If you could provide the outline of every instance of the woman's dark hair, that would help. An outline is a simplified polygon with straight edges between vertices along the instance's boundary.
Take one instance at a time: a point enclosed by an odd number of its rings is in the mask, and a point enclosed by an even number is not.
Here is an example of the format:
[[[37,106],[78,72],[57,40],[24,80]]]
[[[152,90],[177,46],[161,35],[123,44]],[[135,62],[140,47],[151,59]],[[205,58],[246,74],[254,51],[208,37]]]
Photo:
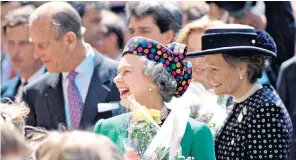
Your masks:
[[[236,64],[241,62],[246,63],[247,63],[247,76],[250,83],[254,83],[258,80],[257,79],[262,77],[262,73],[265,69],[265,60],[268,58],[262,54],[258,54],[254,53],[251,51],[233,51],[227,53],[223,53],[223,56],[226,62],[232,66],[236,66]],[[272,37],[266,32],[262,30],[256,30],[256,35],[257,33],[256,40],[256,47],[257,47],[271,51],[275,53],[277,53],[277,48],[275,43]],[[232,53],[236,52],[236,55]]]
[[[232,66],[235,66],[240,63],[246,63],[247,65],[247,77],[250,83],[255,83],[259,77],[260,79],[262,75],[262,73],[265,69],[265,61],[266,57],[262,56],[264,55],[253,54],[248,51],[240,51],[239,50],[240,54],[222,53],[223,57],[228,64]]]

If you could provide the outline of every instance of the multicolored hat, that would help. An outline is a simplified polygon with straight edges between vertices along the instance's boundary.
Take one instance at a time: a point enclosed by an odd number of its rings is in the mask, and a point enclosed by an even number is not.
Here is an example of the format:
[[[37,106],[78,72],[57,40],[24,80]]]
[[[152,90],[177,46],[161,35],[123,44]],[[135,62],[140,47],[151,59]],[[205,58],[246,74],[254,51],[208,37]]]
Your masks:
[[[145,56],[149,60],[160,63],[162,63],[167,72],[171,74],[171,77],[177,81],[177,89],[174,95],[176,97],[181,97],[185,92],[188,88],[191,81],[192,75],[192,66],[190,62],[183,62],[187,55],[187,49],[186,45],[176,43],[172,43],[166,46],[165,46],[158,42],[147,38],[141,37],[132,37],[128,42],[125,47],[123,51],[123,56],[127,54],[131,54],[141,56]]]

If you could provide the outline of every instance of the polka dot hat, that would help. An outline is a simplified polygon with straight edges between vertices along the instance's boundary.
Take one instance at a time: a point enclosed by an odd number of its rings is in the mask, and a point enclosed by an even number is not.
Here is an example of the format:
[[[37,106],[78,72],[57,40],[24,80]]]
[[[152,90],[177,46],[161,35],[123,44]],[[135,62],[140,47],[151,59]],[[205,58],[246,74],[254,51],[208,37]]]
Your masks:
[[[149,60],[160,63],[162,63],[167,72],[171,74],[171,77],[177,81],[177,87],[176,91],[174,95],[176,97],[181,97],[185,92],[188,88],[191,81],[192,75],[192,66],[190,62],[183,62],[187,55],[187,49],[186,45],[181,44],[177,43],[172,43],[166,46],[163,45],[156,41],[147,38],[141,37],[132,37],[128,42],[125,47],[123,51],[123,56],[127,54],[131,54],[141,56],[145,56]]]

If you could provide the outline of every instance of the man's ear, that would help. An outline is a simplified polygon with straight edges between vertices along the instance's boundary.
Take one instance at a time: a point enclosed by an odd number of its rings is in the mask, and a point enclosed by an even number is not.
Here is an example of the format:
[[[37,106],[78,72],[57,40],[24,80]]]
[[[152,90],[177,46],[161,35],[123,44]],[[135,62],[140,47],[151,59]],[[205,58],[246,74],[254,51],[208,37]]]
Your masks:
[[[175,33],[174,32],[172,29],[171,29],[166,32],[162,34],[164,34],[164,38],[167,43],[166,44],[172,43],[173,42]]]
[[[77,38],[74,32],[69,32],[65,34],[64,39],[64,44],[65,44],[71,49],[69,50],[73,50],[75,48],[76,44]]]

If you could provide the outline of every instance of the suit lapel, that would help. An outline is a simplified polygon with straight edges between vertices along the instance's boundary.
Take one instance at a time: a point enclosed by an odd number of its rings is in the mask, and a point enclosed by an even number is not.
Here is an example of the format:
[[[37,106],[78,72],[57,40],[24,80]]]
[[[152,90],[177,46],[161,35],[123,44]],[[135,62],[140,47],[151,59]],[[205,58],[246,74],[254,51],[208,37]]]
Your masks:
[[[21,81],[20,76],[18,76],[12,80],[14,82],[10,83],[12,84],[8,86],[4,94],[2,93],[3,94],[2,97],[8,97],[9,99],[14,101],[16,97],[15,96],[17,95],[18,89],[21,83]]]
[[[105,68],[104,70],[103,60],[103,56],[96,52],[95,53],[95,65],[94,72],[92,76],[90,84],[85,102],[81,120],[80,126],[86,126],[92,124],[95,119],[95,118],[98,113],[97,104],[99,103],[103,103],[107,97],[110,91],[110,90],[105,84],[110,82],[110,78],[109,74]],[[106,115],[106,113],[101,113],[101,118],[108,118],[109,114]],[[110,112],[110,115],[112,115],[112,112]]]
[[[52,74],[49,79],[49,88],[45,95],[45,97],[50,115],[53,122],[54,128],[58,128],[60,123],[66,126],[65,111],[64,107],[63,94],[62,86],[61,75],[60,73],[49,73]]]
[[[15,83],[16,83],[16,85],[14,89],[13,90],[15,94],[14,93],[15,97],[18,91],[18,87],[19,88],[21,84],[21,80],[20,76],[18,76]]]

